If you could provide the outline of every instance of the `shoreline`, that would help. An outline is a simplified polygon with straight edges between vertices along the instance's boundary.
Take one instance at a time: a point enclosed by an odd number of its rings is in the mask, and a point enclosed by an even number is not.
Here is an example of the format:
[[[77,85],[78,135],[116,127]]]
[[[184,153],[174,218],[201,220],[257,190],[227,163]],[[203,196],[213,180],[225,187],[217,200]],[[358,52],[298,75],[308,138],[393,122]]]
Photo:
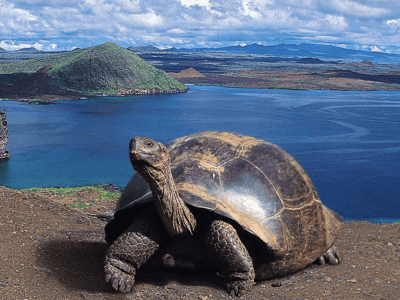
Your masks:
[[[123,191],[124,187],[119,186],[113,183],[103,183],[99,184],[89,185],[84,186],[62,187],[35,187],[20,189],[13,189],[22,192],[38,192],[46,194],[50,193],[54,195],[58,194],[61,195],[69,193],[71,194],[75,191],[79,191],[90,190],[94,188],[101,188],[108,192],[116,193],[120,193]],[[352,219],[346,218],[344,219],[345,223],[358,222],[367,222],[373,224],[400,224],[400,216],[398,219],[394,218],[386,218],[388,219],[382,218],[358,219]]]
[[[233,72],[211,73],[203,73],[204,77],[181,77],[177,79],[184,84],[204,85],[243,88],[277,89],[305,91],[310,90],[356,91],[400,91],[400,75],[390,75],[384,74],[376,75],[364,74],[352,72],[328,72],[292,71],[231,71]]]
[[[157,95],[174,94],[185,93],[189,90],[188,88],[184,90],[178,90],[164,91],[157,88],[155,89],[141,89],[132,93],[126,92],[106,94],[88,95],[83,94],[78,96],[74,93],[61,95],[47,94],[37,95],[26,97],[18,97],[16,94],[12,97],[8,97],[0,96],[0,101],[14,101],[25,102],[31,104],[42,104],[40,105],[52,104],[56,101],[86,100],[97,97],[126,97],[133,96],[150,95],[148,96]]]
[[[187,90],[179,92],[169,93],[147,94],[107,94],[88,96],[77,97],[75,96],[62,96],[62,97],[50,95],[44,95],[44,99],[36,98],[32,99],[28,98],[10,98],[6,97],[0,98],[0,102],[3,101],[15,101],[38,105],[42,105],[55,104],[56,101],[71,101],[88,100],[99,97],[120,97],[141,96],[151,96],[167,94],[173,94],[184,93],[191,89],[189,87]],[[387,89],[361,90],[357,89],[307,89],[285,88],[274,88],[262,87],[237,85],[228,85],[204,84],[188,83],[187,86],[204,86],[229,88],[250,89],[276,90],[303,91],[321,91],[354,92],[400,92],[400,89],[397,90]]]
[[[67,89],[57,87],[58,91],[50,91],[48,92],[44,89],[34,91],[24,86],[20,92],[18,87],[0,85],[0,101],[16,101],[25,102],[33,104],[50,104],[55,101],[74,100],[85,100],[96,97],[127,97],[137,95],[151,95],[174,94],[184,93],[190,90],[190,86],[213,86],[229,88],[261,89],[270,90],[318,91],[356,91],[360,92],[364,91],[368,92],[375,91],[400,91],[400,75],[389,75],[396,78],[392,80],[386,81],[378,78],[387,75],[377,75],[374,77],[351,76],[347,73],[343,74],[332,74],[303,72],[277,71],[279,72],[265,71],[237,71],[226,73],[204,73],[202,77],[180,77],[176,79],[187,87],[183,90],[174,89],[167,91],[157,88],[148,89],[138,88],[132,89],[125,88],[113,93],[86,94],[65,90]]]

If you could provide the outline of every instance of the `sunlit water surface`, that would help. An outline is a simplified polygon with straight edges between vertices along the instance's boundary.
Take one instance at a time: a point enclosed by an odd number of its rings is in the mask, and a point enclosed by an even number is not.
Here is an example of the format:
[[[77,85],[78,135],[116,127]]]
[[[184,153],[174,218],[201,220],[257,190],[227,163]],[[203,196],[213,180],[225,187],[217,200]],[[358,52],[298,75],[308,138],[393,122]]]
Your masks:
[[[279,145],[295,157],[310,175],[324,203],[349,219],[374,219],[378,221],[400,220],[400,92],[287,91],[279,90],[258,90],[191,86],[188,93],[171,95],[97,98],[93,100],[58,102],[54,105],[32,105],[25,103],[6,101],[0,102],[0,107],[5,107],[9,126],[9,139],[8,148],[12,156],[9,160],[0,162],[0,185],[17,188],[60,186],[78,186],[111,182],[124,187],[133,173],[128,156],[128,141],[135,135],[148,136],[163,142],[182,136],[208,130],[231,131],[253,136],[270,141]]]

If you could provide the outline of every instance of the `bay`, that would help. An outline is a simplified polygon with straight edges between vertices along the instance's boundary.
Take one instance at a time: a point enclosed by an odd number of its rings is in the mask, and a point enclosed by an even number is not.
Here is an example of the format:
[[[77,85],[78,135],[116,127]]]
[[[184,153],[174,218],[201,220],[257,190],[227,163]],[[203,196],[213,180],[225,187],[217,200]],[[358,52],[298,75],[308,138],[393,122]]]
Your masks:
[[[0,107],[5,107],[9,126],[9,139],[8,148],[12,156],[10,160],[0,161],[0,184],[11,188],[80,186],[89,184],[112,183],[124,187],[133,173],[128,156],[128,142],[134,135],[148,136],[163,142],[182,136],[208,130],[231,131],[253,136],[276,143],[294,156],[310,175],[324,203],[341,214],[347,219],[364,219],[378,221],[400,220],[400,92],[295,91],[227,88],[204,86],[190,86],[189,93],[168,95],[119,97],[103,97],[79,101],[60,101],[53,105],[35,105],[11,101],[0,101]]]

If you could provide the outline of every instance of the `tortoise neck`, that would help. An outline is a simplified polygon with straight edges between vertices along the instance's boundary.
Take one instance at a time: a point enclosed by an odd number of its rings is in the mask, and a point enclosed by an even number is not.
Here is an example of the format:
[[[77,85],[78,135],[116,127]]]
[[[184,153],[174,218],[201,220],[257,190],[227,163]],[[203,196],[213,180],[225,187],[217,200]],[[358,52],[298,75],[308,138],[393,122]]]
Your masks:
[[[165,227],[171,236],[176,236],[188,232],[192,234],[196,227],[196,220],[195,218],[179,195],[177,190],[175,184],[171,171],[169,160],[167,162],[162,164],[147,171],[144,176],[150,187],[152,192],[157,209],[160,215]]]

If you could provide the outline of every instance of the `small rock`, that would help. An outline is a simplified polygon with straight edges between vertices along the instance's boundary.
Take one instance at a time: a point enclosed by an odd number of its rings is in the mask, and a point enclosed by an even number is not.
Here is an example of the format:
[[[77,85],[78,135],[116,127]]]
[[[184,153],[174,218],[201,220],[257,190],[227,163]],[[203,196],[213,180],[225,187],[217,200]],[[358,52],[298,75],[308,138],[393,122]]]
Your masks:
[[[280,281],[276,281],[272,283],[271,286],[274,287],[281,287],[282,286],[282,282]]]
[[[199,298],[198,296],[199,300],[207,300],[208,298],[208,296],[199,295]]]

